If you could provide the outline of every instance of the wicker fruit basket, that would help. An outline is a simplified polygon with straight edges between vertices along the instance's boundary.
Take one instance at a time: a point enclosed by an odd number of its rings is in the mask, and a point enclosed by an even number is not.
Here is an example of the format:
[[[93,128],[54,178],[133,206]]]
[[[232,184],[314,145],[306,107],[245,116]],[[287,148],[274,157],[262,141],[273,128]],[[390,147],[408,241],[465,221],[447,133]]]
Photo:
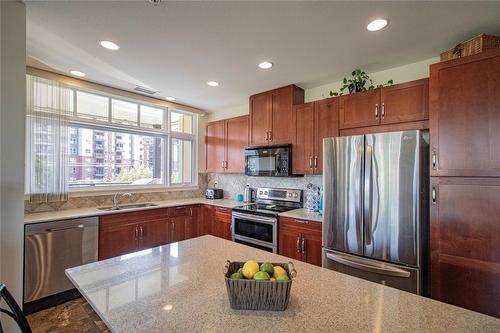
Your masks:
[[[247,310],[283,311],[287,308],[289,301],[291,288],[293,280],[297,274],[292,262],[287,263],[271,263],[275,266],[280,266],[284,268],[291,280],[287,281],[279,282],[256,280],[236,279],[230,279],[231,274],[236,272],[243,267],[244,262],[233,262],[227,261],[224,269],[226,286],[231,308],[234,309]],[[263,263],[259,262],[259,266]]]
[[[489,49],[500,48],[500,36],[489,35],[485,34],[480,35],[459,44],[454,47],[449,49],[445,51],[440,54],[440,60],[445,61],[472,55],[477,54]]]

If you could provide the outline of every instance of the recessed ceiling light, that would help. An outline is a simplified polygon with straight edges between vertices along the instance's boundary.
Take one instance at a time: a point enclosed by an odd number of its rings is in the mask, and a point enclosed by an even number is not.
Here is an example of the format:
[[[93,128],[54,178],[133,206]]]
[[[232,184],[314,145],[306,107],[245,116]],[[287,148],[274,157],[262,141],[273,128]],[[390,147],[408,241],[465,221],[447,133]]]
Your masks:
[[[218,82],[214,81],[208,81],[207,84],[208,85],[212,87],[216,87],[220,85]]]
[[[176,99],[176,98],[171,96],[167,96],[165,99],[169,101],[175,101]]]
[[[380,30],[384,28],[388,25],[388,20],[386,19],[377,19],[375,20],[374,20],[367,25],[367,30],[372,31],[376,31]]]
[[[120,49],[120,46],[115,43],[111,41],[106,40],[102,40],[98,43],[103,47],[110,50],[116,50]]]
[[[273,63],[267,61],[263,61],[265,62],[261,62],[258,66],[260,67],[258,68],[265,69],[271,69],[269,68],[273,67]]]
[[[79,77],[83,77],[87,75],[86,74],[80,71],[76,70],[71,70],[70,73],[75,76]]]

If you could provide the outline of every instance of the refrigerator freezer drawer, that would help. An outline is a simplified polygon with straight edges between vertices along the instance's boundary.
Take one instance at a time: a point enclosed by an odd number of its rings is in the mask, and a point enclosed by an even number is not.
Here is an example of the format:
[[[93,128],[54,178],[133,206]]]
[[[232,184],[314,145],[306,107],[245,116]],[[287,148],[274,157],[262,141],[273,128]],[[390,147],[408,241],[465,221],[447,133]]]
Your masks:
[[[370,259],[354,256],[339,252],[327,250],[323,249],[323,267],[353,276],[399,289],[416,294],[421,294],[420,281],[420,274],[419,269],[406,267],[382,262]]]

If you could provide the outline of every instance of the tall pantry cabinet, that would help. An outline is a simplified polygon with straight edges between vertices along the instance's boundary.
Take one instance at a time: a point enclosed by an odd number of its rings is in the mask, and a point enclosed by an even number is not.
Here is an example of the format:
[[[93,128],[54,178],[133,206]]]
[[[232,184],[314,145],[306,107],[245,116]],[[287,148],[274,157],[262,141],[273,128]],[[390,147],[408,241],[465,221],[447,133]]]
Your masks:
[[[429,108],[431,139],[430,171],[431,175],[430,198],[431,297],[449,303],[494,316],[500,317],[500,97],[500,49],[476,55],[435,64],[430,66]]]

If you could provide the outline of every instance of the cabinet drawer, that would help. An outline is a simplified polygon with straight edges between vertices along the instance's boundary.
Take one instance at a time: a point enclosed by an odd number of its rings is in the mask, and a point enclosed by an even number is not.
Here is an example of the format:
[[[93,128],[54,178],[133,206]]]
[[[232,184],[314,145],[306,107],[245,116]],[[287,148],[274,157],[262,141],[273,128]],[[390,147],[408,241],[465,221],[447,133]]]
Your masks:
[[[191,216],[192,214],[192,206],[176,206],[178,207],[173,207],[169,208],[169,215],[170,217],[183,216]]]
[[[280,217],[279,220],[280,224],[280,228],[297,229],[302,230],[306,232],[322,232],[322,223],[320,222],[302,219],[291,218],[289,217]]]

